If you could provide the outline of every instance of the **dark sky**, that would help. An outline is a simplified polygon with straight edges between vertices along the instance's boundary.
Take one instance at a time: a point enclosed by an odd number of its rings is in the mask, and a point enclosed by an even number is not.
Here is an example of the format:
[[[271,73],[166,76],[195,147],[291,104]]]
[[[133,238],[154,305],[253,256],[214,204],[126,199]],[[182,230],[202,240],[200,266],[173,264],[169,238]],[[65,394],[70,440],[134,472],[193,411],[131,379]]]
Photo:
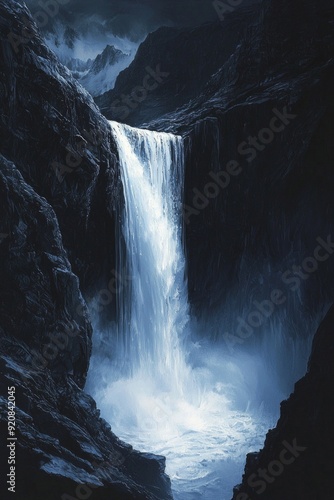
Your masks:
[[[131,38],[140,37],[162,25],[168,25],[185,26],[198,25],[208,21],[218,19],[217,14],[213,7],[212,0],[67,0],[59,0],[63,4],[62,11],[71,23],[78,24],[84,17],[95,15],[108,21],[108,25],[113,28],[115,34],[124,35],[130,35]],[[49,2],[56,2],[57,0],[26,0],[26,3],[33,13],[41,9],[41,5]]]

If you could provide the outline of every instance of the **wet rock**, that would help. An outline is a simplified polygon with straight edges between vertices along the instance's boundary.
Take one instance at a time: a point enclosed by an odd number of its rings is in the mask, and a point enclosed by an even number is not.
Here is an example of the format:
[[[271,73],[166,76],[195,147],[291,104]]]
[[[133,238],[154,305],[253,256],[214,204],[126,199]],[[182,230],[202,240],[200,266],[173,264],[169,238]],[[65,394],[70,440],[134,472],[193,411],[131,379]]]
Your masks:
[[[164,462],[158,457],[139,453],[118,439],[112,432],[104,420],[99,417],[99,412],[93,399],[83,392],[70,377],[56,380],[51,375],[50,371],[33,366],[27,361],[27,345],[1,332],[0,362],[1,378],[0,382],[1,394],[5,395],[9,386],[15,386],[16,408],[16,496],[21,500],[39,500],[46,497],[52,500],[90,497],[103,500],[107,498],[148,500],[171,499],[170,482],[164,472]],[[3,436],[7,436],[7,413],[5,396],[0,399],[0,430]],[[8,470],[7,457],[1,452],[2,471]],[[7,498],[7,485],[2,481],[1,486],[2,497]]]

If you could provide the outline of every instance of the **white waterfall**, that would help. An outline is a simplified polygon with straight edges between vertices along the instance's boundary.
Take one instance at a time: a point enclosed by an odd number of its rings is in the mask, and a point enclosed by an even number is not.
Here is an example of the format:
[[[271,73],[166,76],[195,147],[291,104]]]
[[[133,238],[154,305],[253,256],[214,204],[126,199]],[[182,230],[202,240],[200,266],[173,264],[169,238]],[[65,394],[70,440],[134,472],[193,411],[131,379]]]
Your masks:
[[[180,205],[182,198],[184,171],[183,147],[182,139],[173,135],[141,130],[110,122],[118,148],[124,194],[124,208],[122,216],[122,231],[125,243],[125,259],[120,251],[118,267],[127,273],[131,284],[119,302],[118,336],[120,349],[119,358],[130,360],[132,373],[137,371],[146,372],[148,376],[160,377],[161,386],[166,378],[176,386],[183,380],[186,367],[181,343],[188,317],[186,284],[185,279],[185,261],[181,242],[182,222],[180,214]]]

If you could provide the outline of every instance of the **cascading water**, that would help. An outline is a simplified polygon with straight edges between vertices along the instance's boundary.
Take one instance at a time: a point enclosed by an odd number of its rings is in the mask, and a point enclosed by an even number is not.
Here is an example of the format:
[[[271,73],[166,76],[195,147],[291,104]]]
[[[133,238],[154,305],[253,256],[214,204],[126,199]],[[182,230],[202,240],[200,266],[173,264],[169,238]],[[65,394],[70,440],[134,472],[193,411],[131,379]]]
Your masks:
[[[112,340],[112,360],[97,332],[94,339],[94,348],[87,388],[94,395],[105,419],[110,422],[115,433],[138,449],[164,455],[167,459],[167,472],[171,477],[175,499],[185,500],[201,498],[207,500],[229,500],[234,485],[240,482],[246,454],[261,447],[266,431],[273,422],[272,417],[249,410],[251,392],[260,384],[259,378],[263,376],[261,361],[245,354],[233,358],[217,345],[211,347],[192,342],[187,333],[190,327],[185,276],[185,259],[182,246],[181,206],[183,189],[183,143],[181,138],[168,134],[140,130],[116,123],[109,122],[118,147],[124,194],[120,231],[125,243],[119,247],[118,272],[127,274],[127,285],[118,296],[118,320],[109,333]]]
[[[120,153],[121,170],[125,201],[122,229],[126,250],[126,258],[123,263],[121,253],[119,265],[131,278],[131,290],[124,290],[125,296],[119,311],[119,337],[125,359],[130,359],[132,372],[139,371],[150,376],[168,378],[176,387],[183,380],[186,369],[181,346],[182,335],[188,318],[186,290],[184,276],[185,263],[181,245],[181,226],[179,205],[182,194],[183,164],[183,154],[181,138],[166,134],[160,134],[131,128],[115,123],[111,123]]]

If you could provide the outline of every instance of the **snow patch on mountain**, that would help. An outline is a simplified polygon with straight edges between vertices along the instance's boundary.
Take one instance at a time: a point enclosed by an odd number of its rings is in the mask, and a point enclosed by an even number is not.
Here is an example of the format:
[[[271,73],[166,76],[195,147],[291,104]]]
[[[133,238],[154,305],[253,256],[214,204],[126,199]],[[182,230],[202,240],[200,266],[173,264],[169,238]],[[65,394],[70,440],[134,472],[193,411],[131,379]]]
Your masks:
[[[125,53],[111,45],[107,45],[107,46],[102,53],[98,55],[92,64],[88,72],[79,79],[80,83],[94,96],[100,95],[114,87],[116,79],[119,73],[127,67],[128,67],[133,58],[131,53]]]

